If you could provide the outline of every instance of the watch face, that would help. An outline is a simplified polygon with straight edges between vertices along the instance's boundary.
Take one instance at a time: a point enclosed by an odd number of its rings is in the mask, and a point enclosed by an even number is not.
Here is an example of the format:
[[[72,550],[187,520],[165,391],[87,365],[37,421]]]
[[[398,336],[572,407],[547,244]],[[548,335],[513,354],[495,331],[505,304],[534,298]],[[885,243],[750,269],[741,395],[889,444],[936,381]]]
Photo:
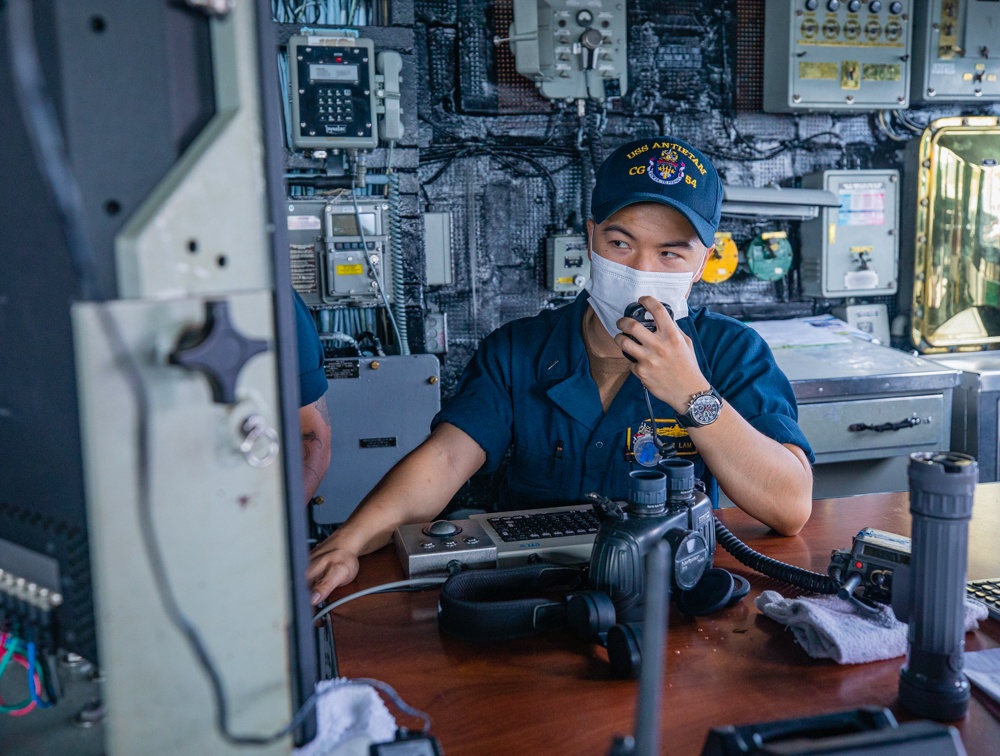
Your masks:
[[[689,416],[700,426],[707,425],[713,423],[719,416],[721,409],[721,404],[717,398],[711,395],[703,395],[695,398],[691,403],[689,407]]]

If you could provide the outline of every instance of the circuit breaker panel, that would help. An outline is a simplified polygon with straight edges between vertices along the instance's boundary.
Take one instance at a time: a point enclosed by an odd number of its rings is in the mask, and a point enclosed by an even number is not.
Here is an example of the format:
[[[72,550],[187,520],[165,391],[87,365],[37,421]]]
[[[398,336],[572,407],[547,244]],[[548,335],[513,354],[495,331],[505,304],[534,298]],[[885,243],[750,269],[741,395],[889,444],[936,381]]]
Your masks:
[[[819,218],[803,223],[801,230],[802,247],[800,272],[804,295],[831,298],[882,295],[893,295],[897,292],[899,247],[898,224],[899,200],[899,175],[897,170],[828,170],[803,176],[802,187],[830,190],[840,198],[840,208],[823,208]]]
[[[993,0],[929,0],[914,6],[914,71],[911,96],[914,102],[1000,100],[1000,33],[1000,3]]]
[[[357,198],[357,209],[352,201],[293,198],[287,204],[287,221],[293,286],[309,306],[372,306],[389,303],[392,297],[392,282],[386,221],[388,206],[384,199]]]
[[[891,2],[851,0],[767,0],[765,21],[764,111],[775,113],[810,111],[845,111],[907,108],[910,79],[911,13],[912,0]]]
[[[595,0],[585,3],[574,0],[513,0],[513,21],[508,32],[511,51],[515,58],[517,72],[535,82],[539,92],[544,98],[577,101],[588,99],[601,100],[622,95],[627,91],[626,20],[625,2],[621,0]]]

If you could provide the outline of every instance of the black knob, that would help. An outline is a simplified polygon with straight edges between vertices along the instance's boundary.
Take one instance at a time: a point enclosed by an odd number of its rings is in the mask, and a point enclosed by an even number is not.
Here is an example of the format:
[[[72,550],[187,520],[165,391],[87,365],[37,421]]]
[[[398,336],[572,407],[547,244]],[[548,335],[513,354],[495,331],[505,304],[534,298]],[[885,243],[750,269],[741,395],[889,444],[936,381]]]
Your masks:
[[[862,4],[861,0],[851,0],[848,4],[848,10],[853,13],[858,12]]]
[[[248,338],[237,331],[230,320],[227,301],[206,301],[206,316],[203,328],[189,330],[181,335],[174,350],[170,355],[169,361],[186,369],[204,373],[212,387],[213,401],[217,403],[232,404],[236,402],[235,391],[237,379],[244,365],[254,356],[269,349],[267,341]]]
[[[832,12],[837,10],[840,6],[840,0],[828,0],[827,5],[828,10]]]
[[[897,15],[901,13],[903,8],[903,4],[897,1],[890,3],[889,12],[894,15]]]
[[[818,0],[806,0],[805,4],[806,10],[811,11],[815,11],[818,6]]]
[[[879,0],[872,0],[869,6],[870,13],[878,13],[882,8],[882,2]]]

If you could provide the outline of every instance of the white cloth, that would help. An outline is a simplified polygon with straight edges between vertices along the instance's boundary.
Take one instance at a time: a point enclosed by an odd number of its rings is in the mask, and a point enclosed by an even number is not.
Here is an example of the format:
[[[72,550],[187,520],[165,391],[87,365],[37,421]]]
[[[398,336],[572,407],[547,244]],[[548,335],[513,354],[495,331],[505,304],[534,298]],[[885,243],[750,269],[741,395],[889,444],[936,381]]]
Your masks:
[[[786,599],[775,591],[766,590],[755,601],[755,605],[767,616],[789,627],[797,641],[812,658],[830,658],[841,664],[855,664],[898,657],[906,654],[908,643],[907,624],[898,621],[890,607],[881,604],[870,610],[858,607],[853,603],[834,596],[822,596]],[[965,631],[977,629],[979,620],[985,619],[988,613],[986,605],[967,597],[965,607]]]
[[[341,756],[368,755],[370,744],[389,741],[394,738],[397,729],[395,720],[374,688],[366,684],[354,683],[344,678],[317,682],[316,691],[321,695],[316,705],[317,721],[317,736],[313,741],[293,751],[294,756]]]

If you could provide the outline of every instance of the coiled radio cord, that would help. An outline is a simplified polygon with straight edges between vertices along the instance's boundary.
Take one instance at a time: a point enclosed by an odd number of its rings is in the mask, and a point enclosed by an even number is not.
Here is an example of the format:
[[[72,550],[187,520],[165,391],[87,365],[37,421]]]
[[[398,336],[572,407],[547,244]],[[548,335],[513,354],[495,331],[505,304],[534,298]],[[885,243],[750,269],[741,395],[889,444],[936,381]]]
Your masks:
[[[714,516],[716,539],[733,557],[746,566],[769,577],[817,594],[836,594],[841,584],[830,576],[787,564],[761,554],[744,543],[729,530],[718,518]]]

